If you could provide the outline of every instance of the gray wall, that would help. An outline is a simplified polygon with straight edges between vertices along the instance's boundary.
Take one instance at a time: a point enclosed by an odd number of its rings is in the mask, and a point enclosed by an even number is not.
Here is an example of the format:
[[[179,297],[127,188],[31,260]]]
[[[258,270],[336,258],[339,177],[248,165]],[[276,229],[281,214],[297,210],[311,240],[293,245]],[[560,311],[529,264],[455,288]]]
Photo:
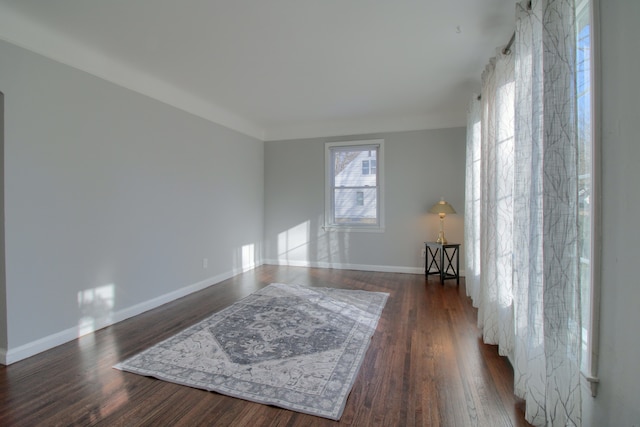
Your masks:
[[[5,226],[4,215],[4,94],[0,91],[0,349],[6,349],[8,345],[7,342],[7,315],[6,292],[5,259],[5,245],[4,230]]]
[[[586,399],[592,417],[590,426],[640,426],[640,288],[638,276],[638,244],[640,240],[640,143],[639,139],[640,109],[640,85],[638,81],[640,66],[640,28],[637,24],[640,17],[640,2],[627,0],[600,0],[602,91],[602,202],[603,210],[601,318],[600,323],[600,384],[597,399]]]
[[[159,102],[12,45],[0,41],[0,89],[4,94],[5,111],[4,170],[5,181],[6,295],[9,351],[62,335],[67,338],[77,327],[79,332],[104,323],[135,307],[146,307],[151,300],[170,295],[195,284],[205,285],[232,275],[259,260],[264,218],[263,142],[229,130]],[[208,258],[208,268],[203,268],[203,259]]]
[[[427,213],[428,208],[443,196],[453,205],[458,214],[446,217],[446,235],[449,241],[462,243],[463,233],[465,161],[465,128],[417,131],[355,136],[265,142],[265,262],[295,265],[311,265],[407,272],[421,272],[425,265],[420,253],[424,240],[436,240],[439,225],[437,216]],[[385,139],[385,228],[385,233],[324,231],[324,143],[335,141],[377,139]],[[460,257],[461,266],[464,258],[463,252]]]

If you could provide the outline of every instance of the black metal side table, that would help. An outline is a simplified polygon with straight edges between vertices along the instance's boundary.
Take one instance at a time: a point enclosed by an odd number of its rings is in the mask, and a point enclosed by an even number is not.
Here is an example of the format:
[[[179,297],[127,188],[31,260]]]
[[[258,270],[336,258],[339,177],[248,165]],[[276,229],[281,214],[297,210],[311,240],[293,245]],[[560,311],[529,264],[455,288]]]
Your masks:
[[[439,274],[441,284],[444,285],[444,281],[448,279],[456,279],[457,286],[459,283],[459,253],[460,243],[449,243],[445,244],[434,242],[425,242],[425,275],[428,279],[428,275]]]

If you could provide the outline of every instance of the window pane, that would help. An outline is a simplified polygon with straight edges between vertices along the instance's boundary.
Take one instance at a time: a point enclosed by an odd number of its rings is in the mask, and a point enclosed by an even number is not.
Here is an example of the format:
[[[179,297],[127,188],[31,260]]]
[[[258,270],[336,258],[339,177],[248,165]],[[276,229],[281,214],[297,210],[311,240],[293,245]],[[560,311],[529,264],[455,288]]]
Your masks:
[[[349,223],[356,224],[377,224],[377,191],[374,187],[361,190],[346,188],[336,188],[334,191],[334,222],[337,224],[345,224]],[[358,204],[358,193],[362,193],[362,205]]]
[[[592,188],[592,130],[591,55],[590,1],[579,1],[576,9],[577,35],[576,66],[577,114],[579,162],[578,167],[579,178],[578,185],[578,241],[580,265],[580,277],[582,328],[582,371],[590,372],[591,358],[590,343],[592,323],[591,301],[592,293],[591,261],[592,243]]]
[[[351,151],[344,151],[338,150],[334,151],[334,187],[349,187],[372,186],[376,186],[376,175],[369,174],[369,167],[367,166],[365,174],[364,160],[362,158],[368,156],[368,148],[367,150]],[[371,156],[375,158],[377,152],[373,151]],[[367,165],[370,163],[367,159]]]

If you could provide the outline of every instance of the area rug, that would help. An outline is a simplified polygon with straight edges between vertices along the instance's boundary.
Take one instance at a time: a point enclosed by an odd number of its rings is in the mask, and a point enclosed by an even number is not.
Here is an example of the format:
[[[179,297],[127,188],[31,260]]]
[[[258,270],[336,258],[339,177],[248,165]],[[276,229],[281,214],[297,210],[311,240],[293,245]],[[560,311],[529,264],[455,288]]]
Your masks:
[[[387,299],[388,293],[311,287],[273,283],[172,337],[115,366],[117,369],[261,403],[335,420],[340,418]]]

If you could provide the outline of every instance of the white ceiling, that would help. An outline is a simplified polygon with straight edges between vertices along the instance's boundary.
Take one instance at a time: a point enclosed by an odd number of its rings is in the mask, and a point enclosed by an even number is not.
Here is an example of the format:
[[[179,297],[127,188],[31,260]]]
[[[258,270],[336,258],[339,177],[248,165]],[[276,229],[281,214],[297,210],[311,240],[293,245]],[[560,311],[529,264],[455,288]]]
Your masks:
[[[464,126],[467,102],[479,88],[481,71],[497,47],[508,42],[514,28],[514,0],[104,0],[0,0],[0,38],[96,75],[241,132],[265,140]]]

